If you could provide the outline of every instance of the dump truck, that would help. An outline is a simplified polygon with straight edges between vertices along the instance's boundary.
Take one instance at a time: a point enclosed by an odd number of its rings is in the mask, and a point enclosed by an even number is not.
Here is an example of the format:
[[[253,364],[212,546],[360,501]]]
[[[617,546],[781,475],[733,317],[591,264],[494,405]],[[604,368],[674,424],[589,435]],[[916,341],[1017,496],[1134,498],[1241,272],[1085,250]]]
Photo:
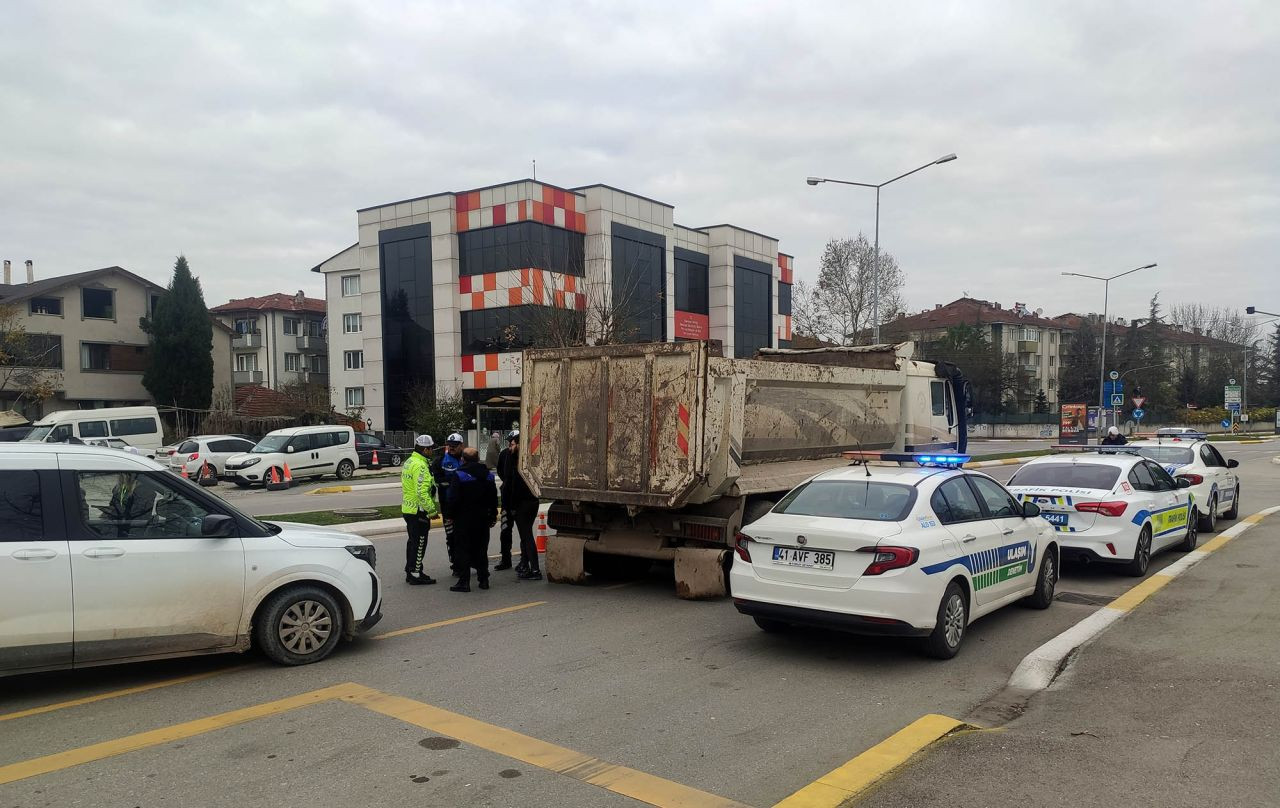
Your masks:
[[[658,561],[674,562],[677,595],[689,599],[726,595],[725,577],[736,532],[769,511],[787,491],[821,471],[888,453],[965,451],[968,384],[954,364],[911,360],[912,343],[812,350],[763,349],[752,359],[726,358],[715,341],[527,349],[523,355],[520,472],[538,497],[552,501],[546,518],[555,532],[547,541],[546,571],[553,582],[582,582],[589,573],[617,574]]]

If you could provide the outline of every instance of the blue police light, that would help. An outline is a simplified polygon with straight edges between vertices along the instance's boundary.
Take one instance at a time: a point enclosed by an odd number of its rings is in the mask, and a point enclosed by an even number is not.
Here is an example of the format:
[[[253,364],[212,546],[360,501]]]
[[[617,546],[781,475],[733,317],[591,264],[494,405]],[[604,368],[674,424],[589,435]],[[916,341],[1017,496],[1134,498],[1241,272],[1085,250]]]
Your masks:
[[[895,462],[914,462],[923,467],[959,468],[971,460],[971,455],[954,453],[930,454],[916,453],[912,454],[902,453],[882,453],[879,457],[883,460]]]

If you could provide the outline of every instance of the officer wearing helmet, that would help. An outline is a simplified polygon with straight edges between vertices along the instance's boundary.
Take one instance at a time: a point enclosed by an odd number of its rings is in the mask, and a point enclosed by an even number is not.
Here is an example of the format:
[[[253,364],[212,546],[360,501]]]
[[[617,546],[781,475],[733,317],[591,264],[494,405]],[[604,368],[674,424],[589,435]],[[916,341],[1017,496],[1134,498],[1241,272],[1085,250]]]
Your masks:
[[[444,452],[431,463],[431,473],[435,483],[435,497],[444,512],[443,506],[449,499],[449,487],[457,481],[457,472],[461,465],[464,446],[464,438],[459,432],[453,432],[446,437]],[[442,513],[446,544],[451,565],[455,563],[455,552],[457,543],[454,534],[454,520],[450,513]]]
[[[503,511],[502,529],[500,536],[502,559],[496,569],[506,569],[511,568],[512,526],[518,530],[520,537],[521,561],[516,567],[518,580],[538,580],[542,578],[533,527],[537,515],[539,503],[518,471],[519,441],[520,435],[518,430],[513,430],[506,435],[507,448],[499,454],[497,473],[502,482],[501,495]]]
[[[428,585],[437,582],[423,571],[423,562],[427,546],[431,518],[437,515],[439,511],[436,500],[432,493],[433,481],[428,459],[434,444],[432,436],[423,434],[415,438],[414,449],[402,465],[402,516],[405,521],[408,536],[406,546],[406,581],[412,585]]]

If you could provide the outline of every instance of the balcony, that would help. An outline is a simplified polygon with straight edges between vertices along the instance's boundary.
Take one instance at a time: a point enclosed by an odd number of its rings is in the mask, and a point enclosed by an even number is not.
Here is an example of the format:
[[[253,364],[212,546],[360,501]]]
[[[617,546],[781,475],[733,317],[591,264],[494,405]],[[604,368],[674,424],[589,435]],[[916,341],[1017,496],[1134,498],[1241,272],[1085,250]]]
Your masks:
[[[311,354],[316,354],[327,353],[327,340],[320,336],[301,335],[296,337],[296,344],[299,351],[305,352]]]
[[[1037,354],[1040,350],[1040,342],[1036,340],[1017,340],[1017,352],[1022,353]]]
[[[302,382],[312,384],[327,384],[329,377],[327,370],[302,370]]]
[[[263,372],[258,370],[244,371],[233,371],[233,385],[262,384],[264,377]]]
[[[1020,366],[1020,370],[1027,375],[1034,377],[1038,376],[1040,372],[1040,368],[1038,364],[1024,364]]]
[[[238,333],[233,337],[232,344],[232,349],[257,349],[263,346],[262,334],[259,332],[249,332],[247,333]]]

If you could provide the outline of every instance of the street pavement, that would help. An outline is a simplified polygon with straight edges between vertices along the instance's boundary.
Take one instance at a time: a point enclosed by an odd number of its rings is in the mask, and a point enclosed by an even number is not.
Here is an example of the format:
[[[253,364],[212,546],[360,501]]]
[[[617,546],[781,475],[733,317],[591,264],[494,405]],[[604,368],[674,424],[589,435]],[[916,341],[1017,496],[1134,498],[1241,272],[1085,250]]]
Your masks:
[[[551,805],[571,808],[622,805],[772,805],[929,713],[961,719],[985,713],[1023,657],[1135,583],[1103,567],[1065,567],[1054,607],[1042,612],[1011,607],[975,623],[960,656],[945,663],[924,658],[912,643],[818,631],[765,635],[726,602],[688,602],[674,598],[670,571],[658,567],[645,578],[571,586],[516,582],[511,572],[494,573],[492,590],[451,594],[446,585],[409,587],[400,576],[402,537],[375,539],[386,593],[383,624],[320,664],[298,668],[275,667],[251,653],[10,678],[0,696],[0,806],[261,806],[282,804]],[[1158,593],[1081,654],[1060,687],[1032,700],[1027,713],[1002,732],[955,736],[922,755],[869,797],[886,805],[956,802],[1001,805],[1006,793],[1023,795],[1021,804],[1194,804],[1170,784],[1202,777],[1223,789],[1214,804],[1265,804],[1248,798],[1276,782],[1257,774],[1233,792],[1224,781],[1245,767],[1221,756],[1250,749],[1275,771],[1275,675],[1274,595],[1265,589],[1279,517],[1245,534]],[[1242,462],[1244,514],[1280,502],[1280,467],[1269,462],[1280,444],[1221,447]],[[446,584],[443,533],[432,529],[427,568]],[[1152,560],[1155,572],[1180,558],[1166,552]],[[1168,788],[1166,803],[1133,796]],[[979,768],[986,791],[964,790]],[[1104,801],[1105,783],[1116,783],[1122,798]],[[301,504],[321,497],[284,491]],[[1178,770],[1188,743],[1201,742]],[[994,475],[1005,480],[1014,467],[995,467]],[[276,512],[317,509],[293,504]]]

